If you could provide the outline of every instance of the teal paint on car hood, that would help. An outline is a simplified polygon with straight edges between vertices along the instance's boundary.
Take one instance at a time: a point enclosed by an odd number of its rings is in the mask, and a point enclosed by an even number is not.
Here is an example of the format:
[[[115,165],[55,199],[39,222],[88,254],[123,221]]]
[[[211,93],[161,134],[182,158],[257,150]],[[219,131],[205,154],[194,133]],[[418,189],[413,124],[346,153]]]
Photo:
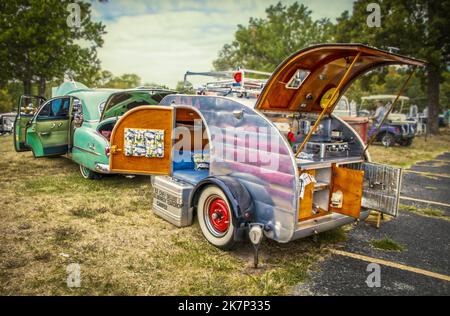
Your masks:
[[[52,94],[52,97],[63,96],[75,91],[80,90],[89,90],[89,88],[83,84],[82,83],[70,81],[71,82],[65,82],[58,86]]]

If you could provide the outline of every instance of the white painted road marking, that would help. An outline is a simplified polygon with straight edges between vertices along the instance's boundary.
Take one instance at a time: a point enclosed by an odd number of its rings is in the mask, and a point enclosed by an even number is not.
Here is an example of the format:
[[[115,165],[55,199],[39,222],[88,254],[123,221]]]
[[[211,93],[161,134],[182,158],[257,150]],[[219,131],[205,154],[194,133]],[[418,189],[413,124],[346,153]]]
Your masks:
[[[330,251],[334,254],[348,257],[368,262],[372,263],[376,263],[378,264],[395,268],[402,270],[411,272],[442,280],[450,282],[450,276],[433,272],[426,270],[409,266],[394,262],[381,259],[375,258],[353,253],[340,250],[333,249]]]
[[[407,169],[404,169],[403,172],[406,173],[410,173],[422,175],[430,177],[439,177],[450,178],[450,175],[448,174],[439,174],[427,172],[420,171],[416,171]]]
[[[420,199],[413,198],[404,196],[400,196],[400,199],[411,201],[419,202],[436,205],[447,207],[450,207],[450,204],[439,202],[432,201]]]
[[[431,160],[428,161],[433,162],[435,161],[438,162],[443,162],[450,163],[450,160],[435,159]]]

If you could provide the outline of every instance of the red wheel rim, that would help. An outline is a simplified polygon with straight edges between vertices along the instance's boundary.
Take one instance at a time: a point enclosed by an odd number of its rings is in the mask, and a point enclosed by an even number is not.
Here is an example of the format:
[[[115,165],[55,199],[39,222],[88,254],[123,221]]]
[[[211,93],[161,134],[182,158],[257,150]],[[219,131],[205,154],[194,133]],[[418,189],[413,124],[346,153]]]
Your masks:
[[[219,198],[215,198],[209,205],[209,219],[213,228],[219,233],[223,233],[227,231],[229,227],[230,223],[230,215],[228,207],[226,203],[223,199]]]

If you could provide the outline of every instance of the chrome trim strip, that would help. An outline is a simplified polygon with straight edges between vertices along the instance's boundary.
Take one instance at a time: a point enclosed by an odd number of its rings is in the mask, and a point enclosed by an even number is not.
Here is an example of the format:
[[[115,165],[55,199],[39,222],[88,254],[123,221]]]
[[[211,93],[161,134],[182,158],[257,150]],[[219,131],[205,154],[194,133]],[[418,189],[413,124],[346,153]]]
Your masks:
[[[331,214],[327,215],[302,222],[300,222],[297,226],[291,241],[294,240],[310,236],[319,233],[327,231],[356,221],[356,219],[352,217],[336,213]],[[360,215],[359,220],[363,220],[367,218],[369,214],[369,211],[361,211]]]
[[[76,149],[77,149],[84,152],[92,154],[97,156],[101,156],[101,154],[96,152],[91,151],[77,146],[74,146],[71,148]]]

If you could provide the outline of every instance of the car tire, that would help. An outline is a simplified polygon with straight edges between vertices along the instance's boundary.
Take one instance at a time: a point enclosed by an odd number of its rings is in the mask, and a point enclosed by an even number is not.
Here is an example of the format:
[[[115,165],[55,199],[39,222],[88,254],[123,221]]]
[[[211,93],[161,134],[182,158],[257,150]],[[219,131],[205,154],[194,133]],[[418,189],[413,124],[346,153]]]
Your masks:
[[[385,133],[382,137],[381,139],[381,143],[386,147],[390,147],[394,145],[395,143],[395,139],[393,135],[389,133]]]
[[[102,176],[102,175],[87,168],[81,165],[80,166],[80,172],[83,178],[85,179],[96,180],[101,178]]]
[[[216,247],[225,250],[231,250],[236,244],[235,238],[236,230],[234,223],[234,218],[233,211],[226,195],[217,185],[210,185],[201,191],[198,201],[197,208],[197,216],[199,225],[202,232],[207,241]]]
[[[406,147],[411,146],[413,139],[411,138],[407,138],[409,139],[403,139],[398,143],[402,146]]]

